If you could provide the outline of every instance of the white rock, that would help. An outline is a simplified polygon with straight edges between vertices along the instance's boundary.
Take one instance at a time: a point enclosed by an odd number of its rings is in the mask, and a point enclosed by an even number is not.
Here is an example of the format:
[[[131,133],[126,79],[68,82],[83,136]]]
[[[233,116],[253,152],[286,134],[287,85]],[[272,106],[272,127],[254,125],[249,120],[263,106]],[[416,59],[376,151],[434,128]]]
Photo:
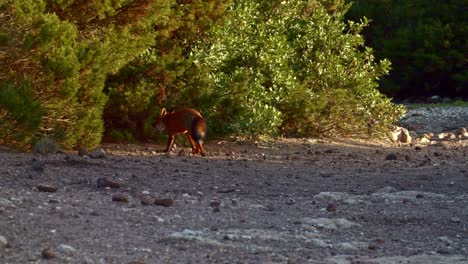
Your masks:
[[[7,247],[8,243],[7,239],[5,237],[0,235],[0,249],[2,249],[6,247]]]
[[[360,226],[360,224],[350,221],[344,218],[338,218],[334,219],[326,218],[304,218],[303,221],[304,225],[310,225],[314,227],[321,228],[329,230],[346,229],[357,226]]]
[[[98,148],[96,149],[88,155],[90,156],[90,157],[95,159],[104,158],[106,157],[106,154],[104,150],[102,149],[104,148]]]
[[[0,207],[7,208],[16,208],[16,206],[8,199],[4,198],[0,198]]]
[[[76,249],[68,245],[64,244],[60,244],[57,248],[57,250],[63,253],[68,254],[72,254],[77,251],[76,250]]]
[[[428,263],[435,264],[448,264],[446,263],[455,264],[466,264],[468,260],[466,256],[454,256],[432,255],[418,255],[409,257],[403,256],[394,256],[380,257],[376,258],[368,257],[363,256],[359,258],[359,263],[385,264],[399,264],[403,263],[420,264],[424,264]],[[319,263],[326,264],[347,264],[351,263],[349,259],[354,257],[353,256],[341,255],[326,258]]]
[[[387,134],[389,138],[392,142],[411,143],[412,139],[410,134],[408,130],[405,128],[397,126],[394,126],[392,130],[387,132]]]

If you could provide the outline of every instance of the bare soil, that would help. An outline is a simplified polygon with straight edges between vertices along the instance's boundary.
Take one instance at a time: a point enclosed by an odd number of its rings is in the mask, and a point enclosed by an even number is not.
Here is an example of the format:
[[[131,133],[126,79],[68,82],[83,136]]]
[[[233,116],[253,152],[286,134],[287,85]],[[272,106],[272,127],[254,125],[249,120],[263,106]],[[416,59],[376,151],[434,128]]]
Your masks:
[[[211,141],[206,145],[207,157],[192,156],[187,148],[178,156],[179,147],[171,156],[161,152],[163,145],[102,145],[106,154],[104,158],[81,157],[72,152],[41,157],[0,147],[0,234],[6,241],[0,248],[0,263],[279,263],[468,263],[468,145],[466,141],[442,142],[433,146],[397,146],[389,143],[352,140],[285,139],[272,141]],[[153,204],[156,198],[160,205]]]

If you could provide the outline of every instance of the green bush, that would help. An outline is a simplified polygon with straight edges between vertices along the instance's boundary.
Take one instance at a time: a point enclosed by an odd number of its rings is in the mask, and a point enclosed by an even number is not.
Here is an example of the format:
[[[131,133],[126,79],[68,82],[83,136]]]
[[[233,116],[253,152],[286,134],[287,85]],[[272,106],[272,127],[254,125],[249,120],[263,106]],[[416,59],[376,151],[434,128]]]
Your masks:
[[[193,1],[187,1],[179,0],[174,3],[167,15],[166,23],[158,25],[156,29],[158,33],[155,38],[155,43],[149,48],[139,54],[116,74],[110,76],[107,80],[105,91],[109,98],[104,114],[106,128],[105,137],[121,141],[145,140],[155,136],[150,124],[163,107],[171,109],[187,106],[198,108],[203,113],[205,109],[201,104],[200,94],[192,89],[192,83],[203,74],[194,71],[191,59],[189,57],[194,43],[204,38],[206,32],[221,19],[225,9],[230,1],[201,0]],[[115,130],[126,130],[126,133],[115,133]]]
[[[34,133],[40,127],[43,112],[38,102],[33,97],[31,85],[28,81],[24,81],[17,83],[11,80],[7,80],[3,81],[0,81],[0,144],[14,144],[24,148],[23,143],[32,140]]]
[[[145,2],[124,0],[114,1],[73,1],[27,0],[18,1],[6,0],[0,6],[0,23],[5,34],[11,37],[3,48],[8,55],[0,67],[0,81],[13,80],[15,84],[20,84],[24,81],[30,84],[30,98],[41,109],[39,122],[37,115],[16,116],[12,110],[21,106],[0,105],[8,113],[8,117],[4,122],[6,127],[14,127],[16,123],[35,124],[24,131],[27,135],[19,134],[12,130],[1,131],[8,135],[5,139],[15,144],[30,145],[37,139],[46,136],[53,138],[64,148],[83,147],[91,148],[100,143],[104,128],[103,110],[108,97],[103,91],[107,75],[117,73],[121,68],[155,43],[156,33],[155,27],[166,22],[165,16],[169,11],[173,1],[166,0]],[[10,92],[2,86],[0,93],[6,94]],[[21,118],[32,118],[27,122]]]
[[[347,18],[355,20],[365,16],[372,20],[371,25],[364,30],[367,44],[375,49],[375,53],[378,58],[387,58],[392,62],[393,68],[390,74],[382,79],[380,90],[386,94],[403,98],[432,95],[459,96],[468,95],[468,75],[466,59],[468,32],[468,12],[466,12],[466,1],[450,0],[451,1],[425,0],[402,1],[392,0],[387,1],[375,0],[358,1],[354,1]]]
[[[348,7],[340,1],[322,1],[327,3],[323,6],[321,1],[294,0],[290,1],[256,1],[236,0],[226,14],[226,23],[214,28],[209,38],[201,41],[192,58],[201,73],[206,72],[208,79],[199,86],[197,92],[204,98],[210,98],[204,106],[216,133],[257,134],[271,134],[280,131],[287,135],[352,134],[373,134],[383,130],[400,116],[402,110],[394,105],[376,90],[378,78],[388,73],[390,63],[386,59],[375,63],[371,48],[364,47],[364,39],[360,33],[368,22],[350,22],[346,24],[342,19]]]

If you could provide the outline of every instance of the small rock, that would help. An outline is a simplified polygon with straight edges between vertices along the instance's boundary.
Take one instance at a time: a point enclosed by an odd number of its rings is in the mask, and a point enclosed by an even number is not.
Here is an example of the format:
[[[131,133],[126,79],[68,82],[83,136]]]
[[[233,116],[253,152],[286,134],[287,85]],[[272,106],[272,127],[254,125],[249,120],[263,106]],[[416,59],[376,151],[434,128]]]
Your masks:
[[[132,261],[127,264],[147,264],[145,262],[141,261]]]
[[[8,247],[8,243],[7,239],[3,236],[0,235],[0,249],[2,249]]]
[[[438,139],[440,140],[447,139],[445,138],[449,135],[446,133],[439,133],[437,136]]]
[[[181,157],[186,156],[186,153],[184,149],[181,149],[178,153],[177,155]]]
[[[219,207],[221,204],[222,203],[218,200],[212,200],[210,203],[210,207]]]
[[[458,135],[463,137],[464,138],[468,138],[468,132],[466,128],[464,127],[462,127],[457,130]]]
[[[232,199],[231,202],[232,206],[236,206],[235,207],[239,205],[239,200],[235,199]]]
[[[41,253],[42,257],[45,259],[51,259],[56,257],[56,254],[51,248],[48,248],[44,249]]]
[[[153,198],[153,197],[149,195],[146,195],[141,198],[141,203],[144,205],[153,205],[155,202],[155,198]]]
[[[167,207],[174,206],[175,204],[175,200],[171,198],[155,198],[154,204],[157,205]]]
[[[8,199],[4,198],[0,198],[0,208],[16,208],[16,207],[13,203],[13,202]]]
[[[416,197],[417,199],[421,199],[425,197],[421,194],[417,194]]]
[[[440,249],[435,252],[442,255],[449,255],[450,254],[449,250],[445,249]]]
[[[98,178],[96,182],[97,182],[97,188],[107,188],[105,187],[114,188],[119,188],[122,186],[117,182],[109,180],[107,177],[101,177],[99,178]]]
[[[455,134],[453,133],[447,133],[447,136],[443,139],[448,140],[453,140],[457,138]]]
[[[88,155],[88,152],[86,148],[79,148],[78,151],[78,156],[82,157]]]
[[[427,98],[427,100],[428,103],[438,103],[442,102],[442,98],[440,96],[436,95],[433,96]]]
[[[407,143],[411,143],[412,139],[410,134],[408,130],[405,128],[397,126],[394,126],[393,129],[387,132],[387,135],[392,142],[397,143],[395,142]]]
[[[118,193],[120,194],[114,194],[112,197],[112,201],[117,202],[123,202],[128,203],[129,198],[128,197],[126,194]]]
[[[106,158],[106,154],[104,150],[102,149],[104,148],[98,148],[96,149],[88,155],[92,158],[97,159],[99,159]]]
[[[48,192],[53,193],[57,191],[59,187],[55,186],[43,184],[41,184],[37,186],[38,191],[43,192]]]
[[[319,174],[322,178],[327,178],[332,177],[332,173],[322,172]]]
[[[330,212],[335,212],[337,209],[337,204],[335,203],[329,203],[326,208],[327,211]]]
[[[425,137],[421,137],[419,140],[419,143],[422,144],[430,144],[431,142],[431,140]]]
[[[68,245],[64,244],[60,244],[57,248],[58,251],[63,253],[66,254],[71,254],[77,251],[76,250],[76,249]]]
[[[32,158],[31,161],[31,168],[35,171],[40,172],[44,171],[44,164],[41,160],[34,158]]]
[[[461,223],[461,219],[457,217],[453,217],[449,220],[453,223]]]
[[[376,239],[372,241],[371,241],[368,246],[368,249],[371,250],[376,250],[380,249],[382,245],[385,242],[381,239]]]
[[[385,159],[386,160],[397,160],[398,158],[396,154],[395,153],[391,153],[387,155]]]

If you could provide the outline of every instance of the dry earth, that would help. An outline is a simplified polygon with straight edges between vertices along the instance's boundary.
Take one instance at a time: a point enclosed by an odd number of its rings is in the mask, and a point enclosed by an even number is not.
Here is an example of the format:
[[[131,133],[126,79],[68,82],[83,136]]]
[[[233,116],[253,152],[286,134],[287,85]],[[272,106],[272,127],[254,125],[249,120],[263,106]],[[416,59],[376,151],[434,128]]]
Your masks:
[[[441,263],[468,263],[468,141],[444,142],[431,146],[395,146],[387,143],[345,140],[286,139],[257,142],[211,140],[206,147],[207,157],[161,153],[162,145],[104,145],[105,158],[93,158],[67,153],[38,157],[32,154],[16,152],[5,148],[0,149],[0,263],[237,263]]]

